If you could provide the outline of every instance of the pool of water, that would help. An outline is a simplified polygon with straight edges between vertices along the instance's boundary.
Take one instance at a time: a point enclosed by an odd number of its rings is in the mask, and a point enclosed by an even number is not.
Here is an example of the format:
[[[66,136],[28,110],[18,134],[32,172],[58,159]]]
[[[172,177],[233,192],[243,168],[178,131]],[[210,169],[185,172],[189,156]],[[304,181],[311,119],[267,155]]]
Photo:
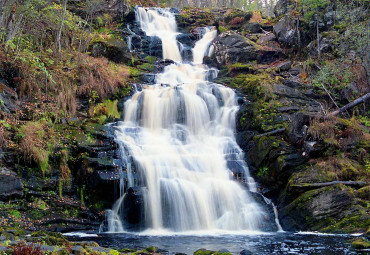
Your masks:
[[[70,240],[75,241],[96,241],[100,246],[113,248],[117,249],[126,248],[142,249],[151,246],[155,246],[162,250],[163,254],[173,254],[178,253],[192,254],[197,250],[201,248],[217,251],[226,249],[233,254],[239,254],[243,250],[251,251],[253,255],[291,254],[329,255],[356,254],[370,254],[370,250],[357,251],[351,248],[350,241],[355,236],[347,235],[329,235],[325,234],[304,232],[294,233],[289,232],[273,233],[253,233],[231,234],[216,234],[208,235],[205,233],[200,234],[192,233],[178,235],[170,234],[155,234],[149,232],[140,234],[126,233],[114,234],[72,235],[67,235]]]

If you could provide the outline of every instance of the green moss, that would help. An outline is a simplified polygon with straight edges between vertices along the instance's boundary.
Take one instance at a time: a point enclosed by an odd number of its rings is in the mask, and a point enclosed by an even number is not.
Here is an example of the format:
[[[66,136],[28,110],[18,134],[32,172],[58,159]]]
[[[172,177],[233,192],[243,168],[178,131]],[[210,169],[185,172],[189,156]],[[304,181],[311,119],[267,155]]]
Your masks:
[[[144,63],[142,64],[137,66],[137,68],[141,69],[141,70],[149,72],[153,72],[155,69],[155,65],[152,63]]]
[[[369,201],[370,195],[370,186],[366,186],[364,187],[360,188],[362,189],[357,190],[356,195],[358,197],[364,199],[368,199]]]
[[[13,216],[18,219],[21,218],[21,213],[17,210],[13,209],[9,211],[9,214]]]
[[[227,252],[218,252],[204,249],[200,249],[196,251],[192,254],[195,255],[232,255],[231,253]]]
[[[359,238],[355,240],[351,243],[351,247],[355,249],[366,249],[370,248],[370,242],[363,238]]]

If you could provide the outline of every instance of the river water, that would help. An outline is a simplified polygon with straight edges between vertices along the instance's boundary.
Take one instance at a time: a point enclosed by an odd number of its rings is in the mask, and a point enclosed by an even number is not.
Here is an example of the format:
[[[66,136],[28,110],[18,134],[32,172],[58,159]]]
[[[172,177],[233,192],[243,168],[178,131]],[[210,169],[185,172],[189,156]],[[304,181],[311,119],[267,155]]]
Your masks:
[[[69,239],[81,241],[94,241],[98,243],[102,246],[119,249],[124,248],[143,249],[152,246],[160,248],[162,254],[174,254],[179,252],[187,254],[192,254],[198,249],[203,248],[215,251],[225,249],[234,254],[239,254],[243,250],[247,250],[251,252],[255,255],[284,255],[288,254],[311,255],[329,255],[370,254],[370,250],[357,251],[351,248],[350,241],[355,236],[343,235],[329,235],[305,232],[295,233],[286,232],[266,233],[251,233],[227,234],[229,235],[200,233],[176,234],[171,233],[159,235],[144,232],[137,234],[131,233],[109,234],[101,234],[83,237],[73,236],[69,236]]]

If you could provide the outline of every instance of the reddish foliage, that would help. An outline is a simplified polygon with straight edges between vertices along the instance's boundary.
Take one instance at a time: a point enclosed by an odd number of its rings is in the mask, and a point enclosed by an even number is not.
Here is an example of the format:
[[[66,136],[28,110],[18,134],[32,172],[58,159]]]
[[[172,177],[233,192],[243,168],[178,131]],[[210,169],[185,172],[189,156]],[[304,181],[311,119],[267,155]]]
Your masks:
[[[236,17],[232,20],[231,20],[230,24],[233,25],[235,25],[243,23],[245,19],[243,18],[245,17]]]
[[[13,255],[42,255],[43,253],[43,252],[40,246],[33,244],[27,244],[24,242],[20,242],[16,246],[12,246],[8,247],[11,248],[13,252]]]

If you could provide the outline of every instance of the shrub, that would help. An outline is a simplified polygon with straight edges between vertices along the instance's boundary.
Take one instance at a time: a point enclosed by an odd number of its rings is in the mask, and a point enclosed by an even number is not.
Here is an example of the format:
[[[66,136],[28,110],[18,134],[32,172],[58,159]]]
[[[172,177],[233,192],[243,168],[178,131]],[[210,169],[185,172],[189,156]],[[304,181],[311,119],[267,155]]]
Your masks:
[[[38,245],[32,244],[28,244],[24,242],[20,242],[15,246],[9,246],[9,248],[11,248],[13,253],[11,254],[16,255],[42,255],[43,253],[40,246]]]
[[[237,25],[243,23],[245,21],[244,17],[236,17],[229,23],[232,25]]]
[[[86,55],[82,55],[83,59],[80,68],[80,75],[81,85],[77,91],[77,96],[88,97],[92,91],[96,91],[97,95],[98,95],[100,100],[102,100],[112,95],[117,92],[119,87],[124,87],[124,83],[129,74],[129,73],[126,67],[121,65],[116,65],[109,63],[107,59],[103,58],[94,58]]]

